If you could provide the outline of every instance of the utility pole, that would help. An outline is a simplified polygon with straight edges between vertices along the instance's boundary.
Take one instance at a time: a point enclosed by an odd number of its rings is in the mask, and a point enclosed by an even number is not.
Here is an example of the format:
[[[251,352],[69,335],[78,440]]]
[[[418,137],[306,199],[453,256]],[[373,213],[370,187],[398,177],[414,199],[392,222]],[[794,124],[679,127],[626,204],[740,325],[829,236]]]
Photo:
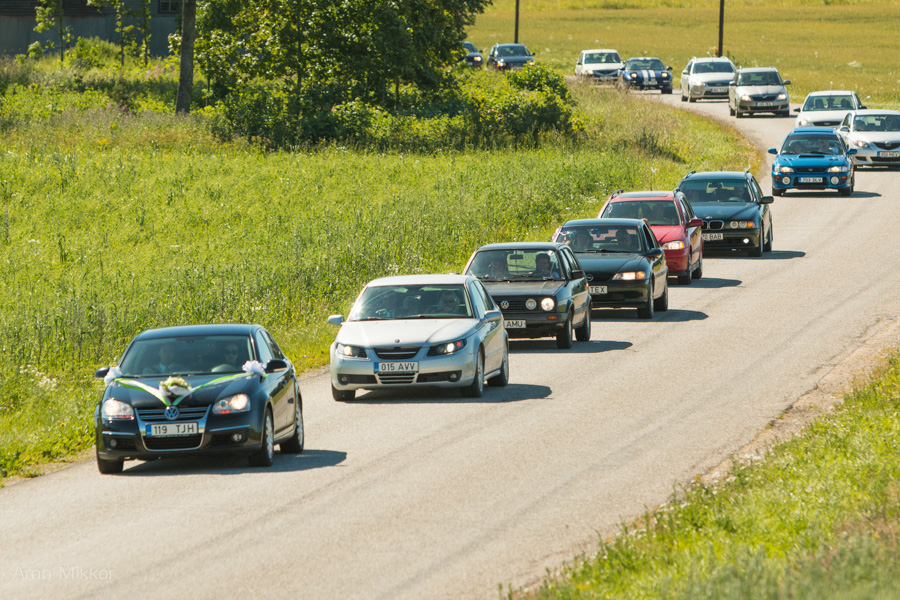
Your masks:
[[[718,49],[717,56],[719,57],[723,56],[723,38],[724,20],[724,16],[725,0],[720,0],[719,25]]]
[[[518,43],[519,25],[519,10],[520,0],[516,0],[515,15],[515,24],[514,43]]]

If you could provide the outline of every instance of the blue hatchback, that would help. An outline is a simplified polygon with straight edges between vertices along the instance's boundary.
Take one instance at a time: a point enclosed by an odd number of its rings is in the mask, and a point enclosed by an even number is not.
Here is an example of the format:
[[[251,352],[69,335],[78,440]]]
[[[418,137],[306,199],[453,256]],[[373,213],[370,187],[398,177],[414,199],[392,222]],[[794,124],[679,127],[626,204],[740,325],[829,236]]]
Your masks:
[[[779,197],[788,189],[807,190],[837,189],[842,196],[850,196],[854,188],[854,173],[850,157],[858,151],[847,148],[840,136],[830,127],[798,127],[785,138],[780,151],[774,148],[767,150],[771,154],[776,155],[772,169],[772,194]]]

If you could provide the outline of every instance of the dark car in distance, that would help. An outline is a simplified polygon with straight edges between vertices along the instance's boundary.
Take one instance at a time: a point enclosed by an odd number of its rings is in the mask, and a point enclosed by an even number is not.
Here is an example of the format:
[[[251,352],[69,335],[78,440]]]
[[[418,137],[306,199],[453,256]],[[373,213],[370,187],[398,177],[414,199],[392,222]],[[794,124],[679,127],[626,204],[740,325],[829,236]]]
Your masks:
[[[664,252],[645,220],[618,218],[570,220],[559,227],[554,235],[554,240],[565,244],[574,252],[585,271],[593,308],[637,308],[639,318],[652,319],[655,311],[668,311],[668,268]]]
[[[246,454],[252,466],[270,466],[274,459],[274,447],[277,443],[284,453],[301,453],[304,443],[302,400],[294,367],[265,329],[259,325],[212,324],[162,328],[142,332],[131,341],[117,366],[100,368],[94,375],[108,384],[95,410],[96,459],[100,472],[106,474],[122,472],[124,460],[139,459],[145,460],[187,455],[216,453]]]
[[[666,66],[659,58],[651,57],[635,57],[627,60],[619,76],[619,84],[627,89],[635,89],[644,90],[657,89],[663,94],[671,94],[673,89],[673,78],[671,74],[672,66]]]
[[[570,249],[559,244],[546,242],[493,243],[478,248],[470,258],[465,268],[464,274],[478,277],[502,312],[507,333],[510,338],[528,338],[555,337],[558,349],[571,348],[574,336],[579,341],[589,341],[591,333],[591,300],[588,290],[588,284],[581,266]]]
[[[478,49],[471,41],[464,41],[460,60],[465,61],[466,65],[472,68],[482,68],[484,65],[484,60],[480,49]]]
[[[491,49],[486,62],[486,67],[497,70],[503,71],[520,70],[527,66],[532,66],[535,64],[534,53],[530,52],[525,45],[516,43],[508,44],[495,44]]]
[[[756,257],[762,257],[764,252],[771,251],[774,237],[772,213],[770,206],[774,200],[773,196],[764,195],[755,177],[748,171],[733,171],[701,172],[692,171],[683,178],[677,189],[683,193],[693,209],[696,216],[703,221],[702,232],[705,251],[724,250],[743,250]]]

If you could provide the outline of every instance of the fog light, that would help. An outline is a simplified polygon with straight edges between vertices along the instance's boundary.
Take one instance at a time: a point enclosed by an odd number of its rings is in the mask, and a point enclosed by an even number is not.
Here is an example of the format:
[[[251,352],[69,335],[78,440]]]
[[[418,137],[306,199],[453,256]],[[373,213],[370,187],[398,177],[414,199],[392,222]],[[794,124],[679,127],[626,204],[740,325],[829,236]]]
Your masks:
[[[117,441],[113,438],[109,438],[107,442],[107,446],[111,449],[115,449],[117,446]]]
[[[786,176],[781,179],[782,184],[787,185],[790,183],[790,178]]]
[[[833,176],[830,181],[831,181],[832,184],[838,184],[840,180],[839,177],[835,176]]]
[[[231,435],[231,441],[237,443],[243,441],[243,434],[241,433],[235,433]]]
[[[452,382],[457,381],[459,378],[459,373],[457,372],[451,372],[449,376],[449,380]]]
[[[748,238],[744,238],[743,241],[744,244],[748,244],[750,243],[750,239]]]
[[[349,376],[347,375],[340,375],[339,377],[339,381],[343,384],[347,384],[349,381]]]

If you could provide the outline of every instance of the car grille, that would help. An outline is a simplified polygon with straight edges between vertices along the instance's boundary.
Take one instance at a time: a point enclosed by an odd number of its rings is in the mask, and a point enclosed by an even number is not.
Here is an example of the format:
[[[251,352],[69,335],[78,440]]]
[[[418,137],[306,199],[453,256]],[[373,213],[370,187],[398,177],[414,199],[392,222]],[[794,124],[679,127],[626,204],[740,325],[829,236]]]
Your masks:
[[[604,273],[588,273],[587,278],[589,282],[589,285],[594,284],[598,282],[603,282],[608,281],[612,274]]]
[[[416,378],[416,373],[393,373],[389,374],[379,374],[378,376],[380,384],[410,384],[414,382]]]
[[[174,450],[195,449],[199,447],[202,440],[202,434],[196,434],[192,435],[171,437],[161,437],[157,438],[151,437],[144,437],[144,446],[149,450]]]
[[[896,157],[878,157],[872,159],[873,161],[882,162],[896,162],[900,163],[900,158]]]
[[[613,76],[617,74],[617,70],[606,70],[602,71],[597,70],[593,71],[593,76],[598,78],[603,77],[609,77]]]
[[[821,167],[795,167],[795,171],[798,173],[824,173],[825,169]]]
[[[765,95],[754,95],[750,98],[755,101],[772,101],[777,100],[777,94],[769,94]]]
[[[704,221],[702,228],[704,230],[720,230],[724,228],[724,221],[718,220],[711,220],[707,221]]]
[[[420,347],[401,347],[377,347],[373,349],[379,358],[386,360],[404,360],[413,358],[419,351]]]
[[[514,298],[495,298],[495,303],[500,307],[502,312],[510,311],[511,312],[520,312],[529,310],[525,307],[526,299]],[[508,303],[508,306],[504,308],[504,303]]]
[[[810,125],[817,126],[836,126],[840,124],[841,120],[823,120],[821,121],[812,121]]]
[[[900,148],[900,141],[896,142],[875,142],[874,145],[879,148],[885,150],[892,150]]]
[[[209,409],[208,405],[201,407],[179,407],[179,417],[171,421],[165,417],[165,407],[149,409],[145,408],[136,409],[138,415],[142,421],[151,423],[162,422],[171,422],[194,421],[202,419],[206,414]]]

